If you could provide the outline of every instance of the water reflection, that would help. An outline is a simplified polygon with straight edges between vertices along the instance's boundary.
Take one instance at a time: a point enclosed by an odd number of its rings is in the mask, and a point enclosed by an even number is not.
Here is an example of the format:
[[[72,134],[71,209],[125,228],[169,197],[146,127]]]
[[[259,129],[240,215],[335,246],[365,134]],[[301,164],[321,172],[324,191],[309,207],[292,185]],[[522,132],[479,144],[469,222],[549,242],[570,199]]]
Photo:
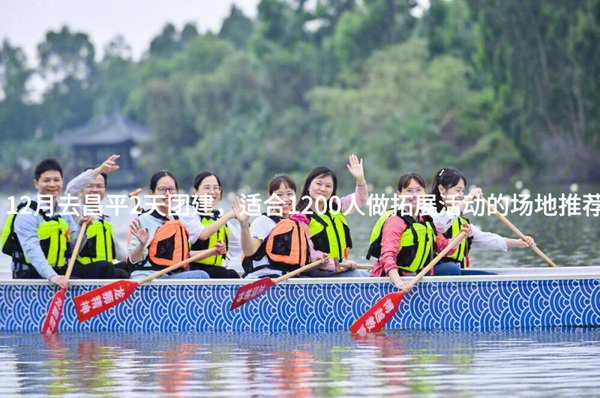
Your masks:
[[[57,395],[74,394],[145,396],[152,394],[175,397],[198,396],[292,396],[296,398],[319,396],[476,396],[484,394],[488,396],[566,396],[595,394],[600,373],[600,329],[551,329],[543,330],[481,333],[397,331],[362,337],[352,336],[348,333],[315,334],[68,334],[49,336],[0,334],[0,395],[15,394]]]

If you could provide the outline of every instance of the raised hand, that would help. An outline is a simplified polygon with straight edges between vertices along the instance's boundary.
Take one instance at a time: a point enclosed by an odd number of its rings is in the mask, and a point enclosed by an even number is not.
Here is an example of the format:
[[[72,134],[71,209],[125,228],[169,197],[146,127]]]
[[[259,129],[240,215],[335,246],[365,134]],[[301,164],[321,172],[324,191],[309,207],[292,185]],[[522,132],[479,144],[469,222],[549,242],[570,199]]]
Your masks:
[[[139,241],[141,246],[145,246],[148,241],[149,237],[149,232],[147,228],[143,227],[141,223],[138,219],[134,219],[131,223],[130,226],[130,230],[133,236],[135,236]]]
[[[351,174],[356,180],[358,185],[363,185],[366,183],[364,175],[363,160],[358,158],[355,154],[349,155],[349,163],[347,166],[348,170]]]
[[[102,173],[110,173],[119,169],[121,167],[116,164],[117,159],[121,156],[120,155],[114,154],[113,154],[101,164],[101,165],[94,169],[94,173],[96,176],[101,174]]]
[[[241,199],[238,197],[236,197],[232,206],[232,209],[235,215],[235,217],[242,226],[248,226],[249,224],[250,215],[246,212],[245,211],[245,206]]]

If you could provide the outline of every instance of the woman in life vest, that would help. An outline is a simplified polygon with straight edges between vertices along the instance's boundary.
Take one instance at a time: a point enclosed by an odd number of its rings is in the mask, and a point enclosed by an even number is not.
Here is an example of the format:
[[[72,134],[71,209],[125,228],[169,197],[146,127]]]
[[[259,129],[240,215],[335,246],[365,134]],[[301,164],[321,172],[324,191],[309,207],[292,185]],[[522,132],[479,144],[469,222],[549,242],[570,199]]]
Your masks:
[[[164,268],[189,258],[189,235],[187,229],[179,220],[179,216],[174,215],[172,196],[178,193],[178,186],[175,177],[171,172],[164,170],[156,173],[150,179],[150,193],[154,200],[152,208],[140,215],[137,219],[132,221],[130,228],[132,236],[129,245],[129,261],[135,266],[131,279],[138,279],[154,273]],[[199,270],[193,271],[186,271],[183,267],[159,278],[166,279],[204,279],[209,277],[207,273]],[[213,248],[205,251],[206,257],[225,253],[225,246],[222,242]]]
[[[236,256],[241,252],[239,229],[229,221],[235,218],[233,210],[223,214],[216,207],[222,198],[223,190],[221,182],[217,175],[208,171],[203,171],[196,176],[193,183],[194,195],[192,206],[199,224],[200,235],[191,248],[191,256],[195,255],[198,250],[206,250],[214,247],[218,241],[224,243],[228,252],[233,251]],[[190,270],[201,270],[207,272],[210,278],[241,278],[235,270],[228,268],[227,254],[208,257],[199,262],[191,263]]]
[[[378,258],[371,271],[371,276],[377,277],[387,275],[398,289],[408,292],[408,288],[404,284],[400,276],[412,275],[428,264],[437,252],[442,250],[446,247],[450,240],[437,231],[430,216],[421,214],[419,207],[420,201],[419,197],[426,195],[424,179],[418,173],[406,173],[399,178],[397,195],[402,199],[398,208],[388,211],[381,216],[373,229],[368,257],[372,255]],[[470,228],[468,224],[464,224],[462,230],[469,232]],[[454,250],[448,253],[452,254]]]
[[[245,271],[244,278],[277,277],[317,259],[328,261],[327,255],[315,251],[309,238],[307,225],[308,221],[305,216],[298,214],[291,215],[295,201],[296,184],[288,175],[277,175],[270,181],[268,191],[270,199],[276,199],[271,208],[273,214],[278,213],[278,216],[263,214],[257,217],[250,226],[249,219],[250,215],[245,210],[246,206],[237,197],[233,206],[236,217],[240,225],[242,250],[245,257],[242,263]]]
[[[467,183],[466,177],[457,169],[450,167],[444,167],[435,173],[430,193],[435,196],[435,205],[438,213],[433,215],[435,225],[446,237],[451,238],[459,233],[462,225],[470,222],[462,214],[468,202],[484,196],[480,188],[473,188],[465,198],[465,190]],[[534,238],[528,236],[526,242],[520,239],[511,239],[489,232],[485,232],[476,226],[472,226],[472,235],[460,245],[454,253],[442,259],[436,269],[436,275],[466,275],[489,274],[489,272],[467,269],[468,255],[472,248],[480,248],[492,250],[505,251],[509,248],[524,248],[535,246]],[[448,205],[454,205],[458,208],[448,212]]]
[[[84,218],[84,209],[80,208],[78,212],[79,216],[78,224],[89,221],[85,237],[77,258],[77,263],[89,270],[88,277],[94,279],[108,278],[113,279],[128,279],[130,275],[126,261],[127,251],[115,237],[113,227],[108,216],[101,214],[97,214]],[[79,197],[83,206],[91,211],[95,208],[100,208],[100,203],[104,200],[106,193],[108,174],[119,169],[117,162],[119,155],[112,155],[97,168],[88,168],[68,183],[66,190],[67,195]],[[119,260],[119,264],[113,264],[113,260]]]
[[[352,240],[350,230],[345,215],[353,213],[366,204],[368,199],[368,191],[363,168],[363,161],[353,154],[349,158],[348,171],[356,180],[356,187],[354,192],[341,198],[337,197],[337,189],[338,183],[336,174],[330,169],[326,167],[318,167],[312,170],[305,180],[297,210],[307,215],[309,219],[309,230],[313,244],[316,250],[327,253],[335,264],[331,271],[317,270],[311,271],[306,275],[316,277],[338,276],[351,277],[365,277],[369,274],[365,271],[355,270],[356,263],[348,259],[348,251],[352,246]]]

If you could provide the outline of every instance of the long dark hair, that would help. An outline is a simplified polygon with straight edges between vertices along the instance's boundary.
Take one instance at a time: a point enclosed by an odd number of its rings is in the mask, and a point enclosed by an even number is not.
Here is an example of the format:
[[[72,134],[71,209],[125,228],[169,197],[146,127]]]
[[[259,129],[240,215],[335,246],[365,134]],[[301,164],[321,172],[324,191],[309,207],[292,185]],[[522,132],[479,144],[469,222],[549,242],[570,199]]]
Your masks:
[[[172,178],[174,180],[176,189],[178,190],[178,184],[174,174],[167,170],[162,170],[155,173],[151,176],[150,183],[150,191],[153,192],[155,191],[158,181],[163,177],[168,176]]]
[[[453,167],[444,167],[438,170],[434,176],[431,189],[431,194],[435,195],[435,203],[436,209],[439,213],[444,207],[444,201],[438,186],[442,185],[445,189],[449,189],[455,186],[463,179],[465,186],[467,185],[467,180],[465,176],[460,171]]]
[[[333,181],[333,187],[332,196],[336,196],[338,182],[336,174],[328,167],[321,166],[317,167],[311,171],[305,180],[302,191],[300,196],[301,200],[298,202],[296,210],[303,211],[307,206],[310,200],[306,199],[302,199],[303,198],[309,195],[309,188],[312,182],[316,178],[325,177],[330,176]]]

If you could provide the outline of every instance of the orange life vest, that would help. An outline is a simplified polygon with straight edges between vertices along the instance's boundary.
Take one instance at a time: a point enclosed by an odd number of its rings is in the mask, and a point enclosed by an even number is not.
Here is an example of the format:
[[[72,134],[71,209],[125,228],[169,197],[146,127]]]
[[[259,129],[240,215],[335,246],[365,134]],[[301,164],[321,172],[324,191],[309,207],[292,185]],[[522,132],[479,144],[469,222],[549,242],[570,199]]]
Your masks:
[[[273,216],[268,216],[277,223],[254,255],[244,258],[242,264],[246,273],[250,273],[266,267],[287,272],[306,265],[310,258],[309,242],[310,238],[308,228],[297,221]],[[266,255],[270,264],[258,267],[253,267],[253,260],[258,261]]]
[[[188,239],[189,235],[187,230],[179,220],[177,216],[174,216],[174,219],[169,219],[155,212],[150,215],[165,220],[164,224],[157,229],[149,248],[148,254],[149,262],[155,266],[161,266],[168,267],[189,258],[189,244]]]

